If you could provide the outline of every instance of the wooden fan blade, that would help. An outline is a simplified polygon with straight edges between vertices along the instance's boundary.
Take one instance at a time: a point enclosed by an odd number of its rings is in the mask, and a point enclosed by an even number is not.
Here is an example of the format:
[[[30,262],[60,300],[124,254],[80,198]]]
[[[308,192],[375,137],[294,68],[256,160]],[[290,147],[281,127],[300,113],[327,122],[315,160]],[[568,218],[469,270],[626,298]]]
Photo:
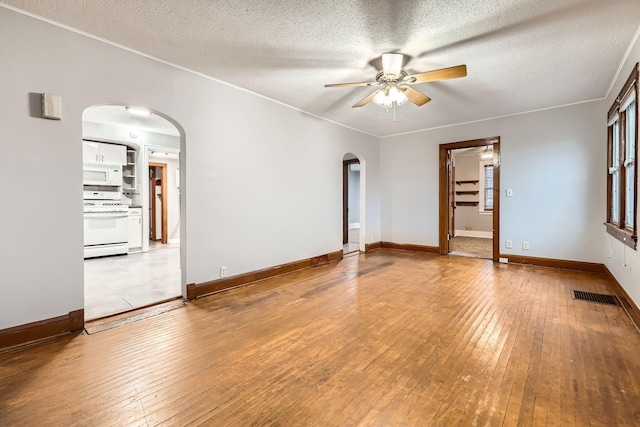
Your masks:
[[[437,81],[456,78],[464,77],[467,75],[466,64],[457,66],[410,75],[405,78],[403,83],[421,83]]]
[[[407,85],[404,85],[400,87],[404,92],[408,99],[410,101],[416,105],[421,106],[430,101],[431,99],[427,96]]]
[[[352,106],[352,108],[355,108],[363,106],[370,102],[374,98],[376,94],[382,90],[382,88],[373,92],[363,99],[357,103]]]
[[[323,87],[345,87],[364,86],[371,86],[376,85],[379,83],[377,82],[357,82],[355,83],[345,83],[331,84],[327,84]]]

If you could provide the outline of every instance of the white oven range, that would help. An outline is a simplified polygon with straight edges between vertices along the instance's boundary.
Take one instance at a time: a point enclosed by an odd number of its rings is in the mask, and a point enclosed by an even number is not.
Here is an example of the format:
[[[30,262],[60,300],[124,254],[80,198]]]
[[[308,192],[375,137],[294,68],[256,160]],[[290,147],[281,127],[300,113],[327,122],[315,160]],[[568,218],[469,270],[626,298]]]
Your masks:
[[[106,199],[87,199],[87,193],[91,193],[96,197],[109,197],[95,192],[85,192],[84,209],[84,258],[91,258],[101,256],[124,254],[128,254],[128,241],[129,207],[121,203],[120,200]]]

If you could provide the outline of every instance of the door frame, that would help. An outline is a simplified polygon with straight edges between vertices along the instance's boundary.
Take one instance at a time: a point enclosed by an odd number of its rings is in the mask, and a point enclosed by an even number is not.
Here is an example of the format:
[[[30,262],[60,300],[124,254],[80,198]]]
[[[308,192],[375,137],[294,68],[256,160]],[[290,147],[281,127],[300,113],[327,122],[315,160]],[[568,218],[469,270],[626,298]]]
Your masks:
[[[348,243],[349,222],[348,203],[349,199],[348,198],[348,179],[349,165],[354,164],[360,164],[360,160],[357,158],[355,159],[343,160],[343,244]],[[359,208],[362,209],[362,207]]]
[[[161,168],[161,200],[162,204],[161,217],[161,244],[168,244],[168,227],[167,222],[168,208],[167,203],[168,199],[167,190],[167,163],[149,162],[147,167],[157,167]],[[155,214],[155,191],[156,186],[155,185],[150,185],[150,209],[153,214]],[[149,218],[152,223],[155,231],[155,215],[154,218]],[[154,238],[157,238],[157,233],[154,233]]]
[[[449,222],[449,190],[448,155],[451,150],[466,148],[479,147],[492,145],[494,154],[494,187],[493,192],[494,198],[493,221],[493,251],[492,258],[494,262],[499,262],[500,250],[500,168],[501,164],[500,147],[500,136],[494,136],[494,137],[448,143],[439,145],[439,255],[447,255],[449,252],[449,240],[448,236]]]

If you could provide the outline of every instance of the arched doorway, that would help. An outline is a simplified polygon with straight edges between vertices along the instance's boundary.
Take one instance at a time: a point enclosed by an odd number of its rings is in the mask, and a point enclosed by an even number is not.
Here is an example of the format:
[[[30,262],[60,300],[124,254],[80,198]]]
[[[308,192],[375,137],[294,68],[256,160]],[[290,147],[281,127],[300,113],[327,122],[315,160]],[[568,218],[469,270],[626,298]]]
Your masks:
[[[185,294],[183,253],[185,245],[181,222],[185,212],[184,195],[184,131],[174,120],[160,113],[136,107],[120,105],[98,105],[86,108],[82,116],[84,256],[85,262],[84,277],[85,320],[92,320],[179,298]],[[163,237],[159,240],[151,239],[152,227]],[[154,181],[148,179],[153,169]]]
[[[343,199],[342,232],[343,254],[349,254],[364,251],[364,241],[363,237],[364,221],[364,166],[359,157],[352,153],[346,153],[343,157]]]

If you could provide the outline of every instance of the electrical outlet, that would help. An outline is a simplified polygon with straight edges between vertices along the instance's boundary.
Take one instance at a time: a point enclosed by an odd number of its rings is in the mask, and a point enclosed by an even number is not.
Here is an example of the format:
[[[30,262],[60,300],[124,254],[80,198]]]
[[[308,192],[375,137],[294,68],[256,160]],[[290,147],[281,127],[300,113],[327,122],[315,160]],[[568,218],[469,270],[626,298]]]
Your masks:
[[[506,263],[504,264],[508,263],[508,258],[504,257],[500,257],[499,260],[500,263]]]
[[[529,250],[529,242],[525,241],[523,241],[522,245],[522,249],[525,250]]]
[[[512,246],[512,241],[510,240],[506,240],[505,242],[505,246],[507,249],[511,249],[513,245]]]
[[[227,276],[227,267],[225,266],[221,266],[220,269],[220,277],[223,278]]]
[[[513,195],[513,189],[507,189],[506,192],[506,196],[508,197],[512,197]]]

